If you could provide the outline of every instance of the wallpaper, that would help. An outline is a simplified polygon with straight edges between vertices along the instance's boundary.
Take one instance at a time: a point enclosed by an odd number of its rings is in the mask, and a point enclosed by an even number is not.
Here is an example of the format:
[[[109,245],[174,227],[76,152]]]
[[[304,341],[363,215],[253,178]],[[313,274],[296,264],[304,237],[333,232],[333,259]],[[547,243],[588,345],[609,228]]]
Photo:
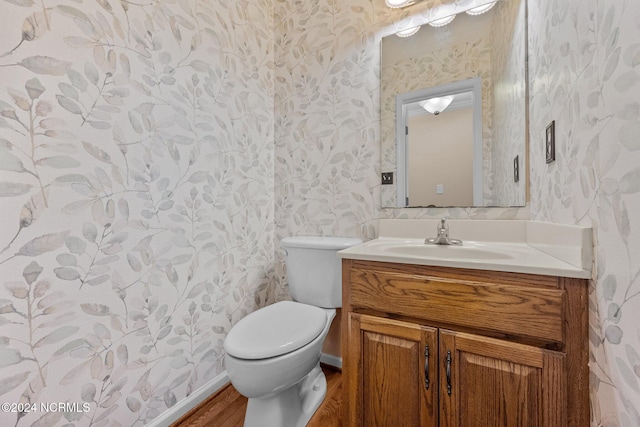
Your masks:
[[[590,290],[590,377],[592,426],[640,426],[640,207],[640,44],[640,11],[635,0],[595,1],[544,1],[529,2],[530,21],[531,141],[532,183],[531,210],[532,219],[573,224],[592,224],[595,230],[596,250],[595,279]],[[552,119],[556,125],[556,162],[546,165],[544,143],[545,128]]]
[[[522,136],[526,131],[526,110],[525,106],[527,93],[526,88],[527,79],[526,70],[526,1],[510,1],[498,3],[494,8],[491,28],[498,28],[499,24],[505,31],[491,31],[491,54],[493,90],[493,109],[491,165],[492,175],[488,206],[508,206],[517,201],[524,205],[526,198],[526,161],[524,155],[527,151],[526,140]],[[520,178],[516,183],[514,178],[514,159],[517,155]]]
[[[467,6],[473,1],[425,1],[406,10],[390,11],[380,0],[312,1],[274,0],[169,0],[146,2],[103,0],[2,0],[0,52],[0,371],[0,396],[3,402],[75,403],[77,412],[0,413],[0,424],[27,426],[142,425],[168,409],[224,370],[222,340],[232,324],[255,308],[287,296],[281,237],[304,234],[375,238],[377,219],[438,217],[498,219],[526,218],[572,224],[594,224],[597,247],[596,273],[589,293],[592,426],[640,426],[640,265],[640,189],[639,12],[633,0],[545,0],[529,2],[531,202],[526,208],[381,209],[380,88],[380,39],[411,23]],[[557,161],[548,165],[544,162],[543,131],[551,120],[556,120]]]
[[[429,0],[403,10],[388,9],[381,1],[357,0],[336,3],[327,1],[299,2],[289,0],[275,2],[275,213],[276,241],[288,235],[301,234],[351,236],[367,239],[376,238],[378,218],[414,218],[448,216],[453,218],[520,219],[529,217],[528,208],[439,208],[385,209],[381,208],[380,87],[380,43],[382,38],[410,25],[420,24],[483,2],[466,0],[449,1]],[[285,280],[281,262],[282,254],[276,244],[277,281],[282,285]],[[279,291],[287,293],[284,286],[278,286]]]
[[[640,14],[633,0],[548,0],[528,2],[529,26],[531,201],[527,208],[383,209],[380,204],[379,45],[381,38],[412,22],[423,22],[425,9],[436,2],[424,2],[403,11],[390,11],[379,1],[351,0],[344,2],[275,2],[276,30],[275,222],[277,239],[290,234],[340,235],[373,238],[377,234],[375,219],[436,217],[506,219],[531,217],[536,220],[594,226],[597,253],[596,276],[590,288],[591,422],[593,426],[640,426],[640,318],[640,235],[637,229],[640,225],[640,127],[639,30]],[[546,165],[544,153],[544,130],[551,119],[556,121],[557,162]],[[281,262],[276,262],[280,293],[286,293]],[[276,258],[283,256],[277,249]]]
[[[224,371],[222,340],[232,324],[269,299],[273,260],[273,127],[273,30],[271,2],[258,0],[195,0],[136,2],[108,0],[2,0],[0,55],[0,309],[0,402],[21,403],[25,413],[0,411],[0,425],[35,426],[135,426],[148,422]],[[40,404],[55,405],[46,411]]]

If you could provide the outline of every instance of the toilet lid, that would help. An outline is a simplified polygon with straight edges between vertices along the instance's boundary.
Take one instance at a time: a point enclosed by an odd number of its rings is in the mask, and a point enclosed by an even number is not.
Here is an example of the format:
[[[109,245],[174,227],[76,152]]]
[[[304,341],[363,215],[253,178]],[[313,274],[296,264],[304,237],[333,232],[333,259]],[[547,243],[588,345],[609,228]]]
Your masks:
[[[282,355],[298,349],[309,343],[321,333],[327,321],[327,315],[321,308],[301,303],[288,301],[283,301],[268,306],[249,314],[234,325],[226,337],[224,343],[224,349],[231,356],[242,359],[262,359]]]

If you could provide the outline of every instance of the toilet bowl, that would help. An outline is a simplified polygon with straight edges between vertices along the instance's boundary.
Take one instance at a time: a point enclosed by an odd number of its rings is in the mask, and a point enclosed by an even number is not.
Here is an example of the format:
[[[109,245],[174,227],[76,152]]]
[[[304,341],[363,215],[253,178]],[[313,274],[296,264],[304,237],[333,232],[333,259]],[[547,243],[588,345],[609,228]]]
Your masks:
[[[319,362],[323,343],[336,312],[335,309],[319,309],[324,317],[322,329],[318,335],[300,348],[278,356],[256,359],[245,359],[232,356],[233,350],[228,350],[229,345],[224,347],[227,352],[225,359],[228,374],[234,386],[239,393],[250,399],[245,417],[245,426],[262,426],[266,427],[287,426],[305,426],[326,395],[326,379],[320,368]],[[267,328],[270,324],[262,319],[252,319],[251,314],[243,319]],[[284,304],[305,305],[300,303],[285,301],[269,306],[281,310]]]
[[[323,237],[292,237],[283,239],[282,245],[286,253],[287,277],[293,301],[282,301],[260,309],[248,315],[233,326],[224,341],[226,367],[231,382],[238,392],[248,398],[244,427],[304,427],[325,398],[326,392],[326,380],[319,363],[322,347],[336,312],[335,308],[341,307],[341,260],[336,256],[336,251],[361,243],[359,239]]]

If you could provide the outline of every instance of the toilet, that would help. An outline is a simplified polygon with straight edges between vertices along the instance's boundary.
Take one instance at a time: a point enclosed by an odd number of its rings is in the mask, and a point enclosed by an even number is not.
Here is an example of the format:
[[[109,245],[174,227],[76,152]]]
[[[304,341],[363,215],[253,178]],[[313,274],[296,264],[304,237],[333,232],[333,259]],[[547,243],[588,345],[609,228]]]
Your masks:
[[[319,363],[322,347],[337,308],[341,306],[341,261],[337,256],[337,251],[362,243],[361,239],[329,237],[286,237],[280,243],[286,254],[287,279],[292,301],[282,301],[260,309],[244,317],[231,328],[224,342],[226,368],[231,382],[237,391],[249,399],[244,422],[244,427],[302,427],[306,425],[323,400],[326,394],[326,380]]]

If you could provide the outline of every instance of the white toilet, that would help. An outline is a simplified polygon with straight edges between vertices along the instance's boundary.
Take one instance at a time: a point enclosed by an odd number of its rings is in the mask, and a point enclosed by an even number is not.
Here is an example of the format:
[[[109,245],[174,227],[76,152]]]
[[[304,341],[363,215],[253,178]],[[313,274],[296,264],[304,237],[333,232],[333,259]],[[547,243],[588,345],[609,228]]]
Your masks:
[[[226,368],[232,384],[240,393],[249,399],[244,423],[244,427],[301,427],[306,425],[326,395],[326,380],[319,363],[322,346],[337,308],[341,306],[341,260],[336,256],[337,251],[362,243],[361,239],[326,237],[290,237],[282,239],[281,244],[286,253],[287,276],[290,293],[294,301],[282,301],[258,310],[248,315],[231,328],[224,342]]]

